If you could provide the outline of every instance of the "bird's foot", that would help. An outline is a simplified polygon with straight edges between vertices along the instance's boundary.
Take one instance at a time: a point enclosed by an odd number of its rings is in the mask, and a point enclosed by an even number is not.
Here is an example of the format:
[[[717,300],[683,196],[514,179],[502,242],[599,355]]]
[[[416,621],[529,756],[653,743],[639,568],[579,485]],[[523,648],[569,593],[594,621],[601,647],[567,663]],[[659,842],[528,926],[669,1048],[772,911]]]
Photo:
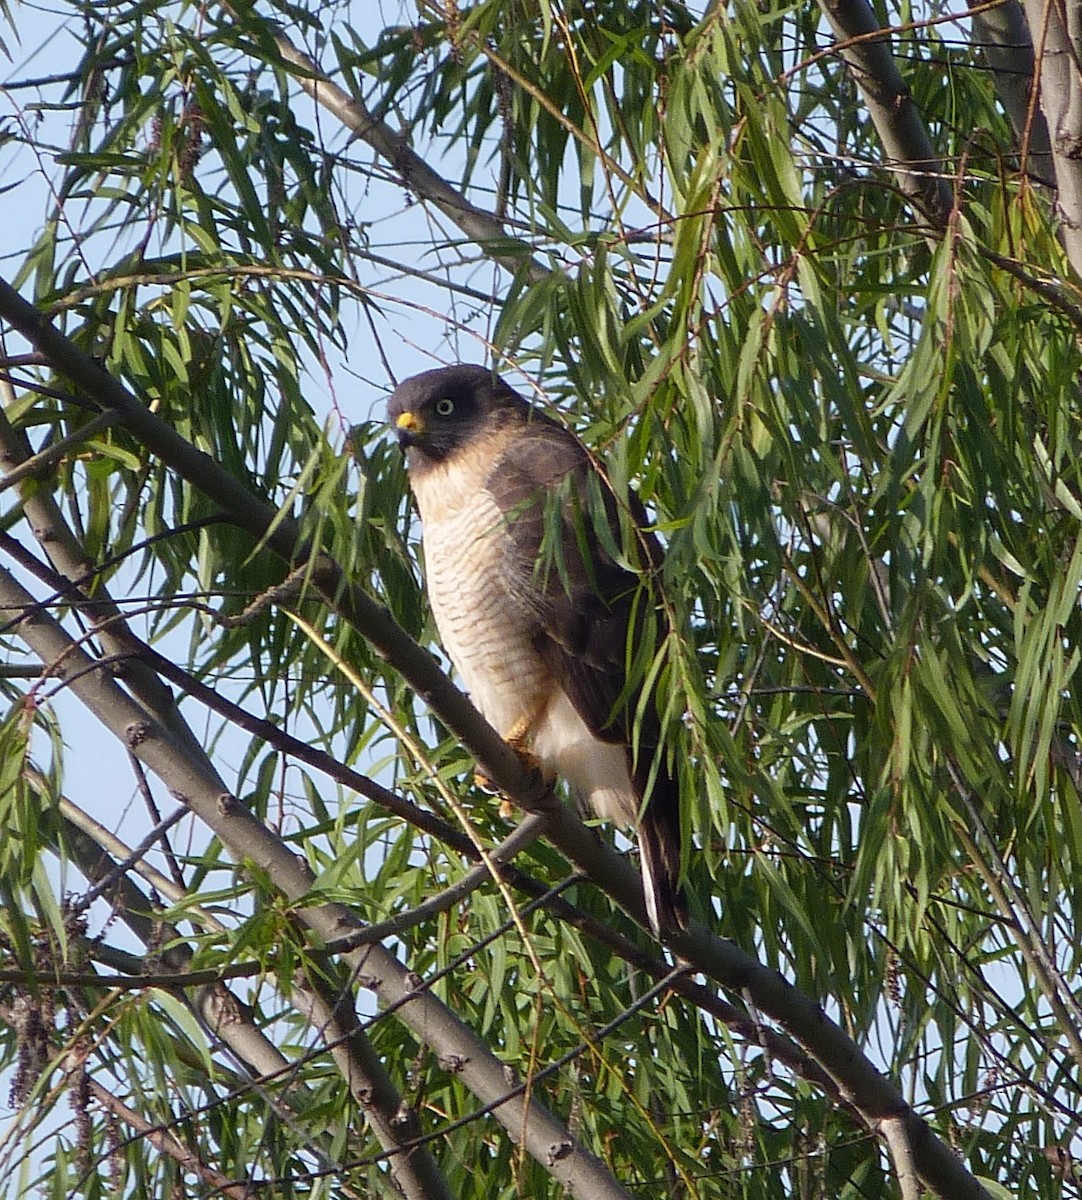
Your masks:
[[[507,739],[512,746],[524,770],[528,772],[535,772],[545,777],[540,760],[529,750]],[[482,768],[478,767],[474,770],[473,781],[475,786],[482,790],[498,794],[501,790]]]
[[[477,769],[474,773],[473,779],[474,785],[483,791],[500,795],[498,814],[502,820],[509,822],[515,819],[517,808],[516,804],[506,795],[501,793],[496,784],[481,769]],[[537,773],[540,777],[545,778],[538,759],[528,752],[520,752],[520,758],[526,771]]]
[[[529,749],[528,744],[536,719],[535,715],[527,714],[519,717],[504,735],[504,739],[522,758],[532,760],[535,765],[539,765]]]
[[[519,718],[504,736],[504,740],[513,748],[525,772],[535,774],[550,786],[555,780],[546,774],[539,759],[529,748],[528,744],[533,724],[533,718],[524,716]],[[478,768],[474,774],[474,783],[480,789],[498,793],[500,790],[482,768]],[[513,818],[516,806],[506,796],[501,799],[499,810],[500,814],[506,821]]]
[[[499,790],[489,776],[479,767],[473,772],[473,783],[475,787],[482,791],[493,793]]]

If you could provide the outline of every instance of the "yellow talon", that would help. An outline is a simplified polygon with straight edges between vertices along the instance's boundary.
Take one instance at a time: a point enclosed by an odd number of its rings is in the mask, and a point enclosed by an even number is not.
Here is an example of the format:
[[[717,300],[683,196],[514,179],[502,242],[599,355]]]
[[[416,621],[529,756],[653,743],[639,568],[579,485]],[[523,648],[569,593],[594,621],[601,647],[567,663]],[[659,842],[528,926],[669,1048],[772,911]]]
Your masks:
[[[543,773],[540,761],[534,754],[518,745],[511,743],[524,769],[529,772]],[[481,790],[493,793],[497,793],[501,790],[487,774],[479,767],[474,770],[473,781],[475,786]]]
[[[504,737],[505,741],[512,747],[526,771],[535,772],[544,776],[540,761],[528,747],[529,738],[537,715],[523,715],[516,720]],[[474,773],[473,780],[476,787],[485,791],[498,793],[499,789],[479,766]],[[505,797],[500,804],[500,815],[505,819],[510,819],[514,812],[514,805]]]
[[[473,784],[480,790],[488,792],[494,792],[497,790],[492,780],[478,767],[473,774]]]

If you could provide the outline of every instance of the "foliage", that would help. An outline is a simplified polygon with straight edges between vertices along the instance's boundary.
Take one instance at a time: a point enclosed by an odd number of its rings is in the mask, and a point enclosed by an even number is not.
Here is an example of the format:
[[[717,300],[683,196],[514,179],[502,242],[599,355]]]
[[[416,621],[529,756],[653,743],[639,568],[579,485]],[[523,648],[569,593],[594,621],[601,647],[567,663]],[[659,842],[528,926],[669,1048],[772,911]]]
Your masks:
[[[1022,169],[989,72],[961,26],[887,8],[901,68],[951,185],[954,208],[938,229],[883,169],[876,127],[818,9],[779,0],[721,5],[424,1],[377,27],[370,7],[73,6],[62,10],[70,74],[9,85],[0,143],[0,205],[35,225],[3,274],[170,427],[280,514],[422,643],[433,646],[402,465],[381,424],[382,390],[434,361],[485,360],[583,434],[617,486],[635,486],[665,541],[663,585],[675,622],[663,669],[668,741],[681,764],[696,916],[818,1002],[976,1174],[1012,1197],[1077,1196],[1082,1028],[1079,988],[1082,505],[1078,281],[1057,238],[1055,197]],[[303,929],[307,909],[337,903],[366,924],[403,916],[453,884],[511,830],[473,781],[474,759],[386,655],[310,590],[296,606],[273,591],[290,572],[225,500],[120,420],[102,423],[85,387],[6,334],[4,465],[44,450],[44,467],[3,493],[3,567],[147,708],[147,685],[124,665],[133,654],[183,695],[179,715],[235,795],[313,872],[303,902],[254,853],[239,858],[195,816],[144,842],[186,791],[143,774],[131,741],[104,771],[62,663],[36,664],[15,614],[5,627],[0,769],[0,1034],[15,1106],[1,1151],[8,1192],[167,1195],[186,1177],[201,1192],[260,1185],[282,1196],[389,1192],[389,1161],[317,1002],[335,996],[386,1072],[452,1196],[556,1195],[565,1184],[495,1123],[457,1069]],[[629,1190],[703,1197],[880,1196],[904,1187],[870,1127],[839,1096],[781,1063],[756,1031],[670,990],[635,1008],[650,983],[649,938],[542,838],[515,859],[522,872],[625,937],[618,947],[516,885],[488,882],[443,910],[387,931],[388,948]],[[401,157],[388,159],[305,98],[312,77],[282,57],[281,36],[310,45],[322,66],[504,233],[483,239],[464,232]],[[12,52],[28,14],[14,9],[3,43]],[[111,594],[132,632],[101,608]]]

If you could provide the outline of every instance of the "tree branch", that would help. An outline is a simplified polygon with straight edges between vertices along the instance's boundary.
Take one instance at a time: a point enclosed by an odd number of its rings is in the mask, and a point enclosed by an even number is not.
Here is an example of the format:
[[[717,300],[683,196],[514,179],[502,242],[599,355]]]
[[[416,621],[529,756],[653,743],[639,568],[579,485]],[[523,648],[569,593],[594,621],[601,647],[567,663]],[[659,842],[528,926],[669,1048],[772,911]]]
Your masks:
[[[1056,206],[1062,222],[1060,233],[1068,258],[1076,274],[1082,277],[1082,27],[1082,20],[1076,0],[1068,0],[1065,14],[1062,0],[1024,0],[1025,11],[1035,46],[1041,102],[1050,130],[1057,194]]]
[[[895,63],[888,32],[884,30],[867,0],[820,0],[820,6],[840,43],[837,49],[853,74],[883,145],[888,167],[894,174],[902,191],[921,214],[937,229],[943,229],[953,207],[953,196],[919,111]]]
[[[417,198],[436,207],[489,256],[512,274],[524,272],[532,283],[548,276],[552,272],[534,259],[530,245],[509,234],[501,222],[489,212],[475,206],[417,155],[404,135],[398,134],[369,111],[361,99],[350,95],[323,72],[310,56],[295,46],[273,22],[267,22],[267,28],[281,58],[281,64],[309,96],[333,115],[359,140],[363,142],[392,167],[403,183]]]
[[[119,868],[134,856],[120,841],[68,801],[61,800],[66,845],[79,870],[108,896],[120,917],[147,947],[167,943],[165,949],[156,952],[169,973],[164,979],[132,979],[132,986],[158,986],[173,991],[194,1009],[212,1035],[252,1074],[244,1085],[257,1089],[285,1123],[295,1125],[294,1113],[304,1113],[312,1107],[309,1091],[295,1080],[296,1064],[290,1061],[254,1021],[252,1010],[219,980],[191,985],[185,981],[193,956],[178,930],[151,916],[156,907]],[[447,1195],[446,1187],[430,1154],[410,1152],[408,1159],[393,1160],[391,1168],[405,1195],[420,1200]],[[372,1075],[383,1088],[372,1093],[383,1103],[365,1105],[363,1112],[385,1150],[397,1150],[407,1130],[398,1130],[398,1137],[388,1136],[386,1128],[401,1108],[401,1100],[392,1089],[381,1063]],[[335,1050],[345,1061],[339,1064],[352,1089],[374,1057],[370,1047],[362,1058],[357,1044],[352,1042],[348,1051]],[[190,901],[191,896],[155,871],[152,884],[175,904]],[[220,923],[207,912],[189,905],[185,911],[199,923],[220,928]],[[273,1080],[286,1080],[285,1104],[264,1087]],[[97,841],[100,836],[120,850],[118,863]],[[326,1150],[311,1145],[311,1138],[305,1135],[309,1148],[325,1162],[331,1162]],[[311,1023],[325,1040],[335,1035],[313,1019]],[[99,979],[96,986],[109,986],[108,979]]]
[[[332,987],[326,978],[318,979],[319,966],[309,973],[307,985],[293,987],[290,998],[296,1008],[321,1034],[353,1097],[385,1151],[389,1152],[390,1166],[396,1184],[406,1196],[420,1200],[453,1200],[453,1194],[426,1147],[411,1145],[420,1131],[420,1124],[416,1113],[403,1099],[357,1018],[348,980]],[[334,974],[330,963],[325,963],[324,968]]]
[[[23,466],[36,458],[25,432],[11,425],[6,410],[15,398],[11,385],[5,381],[0,381],[0,470],[18,486],[23,512],[35,537],[59,574],[72,581],[88,576],[95,580],[94,598],[83,607],[88,619],[101,630],[102,644],[108,654],[117,652],[117,639],[127,628],[126,622],[103,581],[95,577],[94,568],[64,517],[51,491],[34,483],[31,478],[19,473]],[[126,684],[150,717],[163,723],[195,753],[203,753],[201,746],[177,710],[173,695],[144,663],[134,661],[122,673]],[[104,420],[110,425],[122,415],[104,408],[96,420]]]
[[[997,95],[1010,121],[1022,153],[1021,170],[1045,186],[1054,186],[1055,171],[1047,121],[1033,93],[1035,60],[1030,30],[1019,0],[1007,0],[991,6],[984,0],[968,0],[972,16],[972,40],[980,46],[981,53],[992,74]]]
[[[103,1108],[111,1112],[138,1135],[144,1138],[160,1152],[173,1159],[184,1172],[195,1175],[203,1185],[234,1200],[249,1200],[254,1191],[258,1191],[258,1180],[248,1180],[241,1183],[231,1182],[228,1177],[203,1162],[190,1150],[168,1132],[150,1123],[95,1080],[91,1079],[87,1081],[90,1093]]]

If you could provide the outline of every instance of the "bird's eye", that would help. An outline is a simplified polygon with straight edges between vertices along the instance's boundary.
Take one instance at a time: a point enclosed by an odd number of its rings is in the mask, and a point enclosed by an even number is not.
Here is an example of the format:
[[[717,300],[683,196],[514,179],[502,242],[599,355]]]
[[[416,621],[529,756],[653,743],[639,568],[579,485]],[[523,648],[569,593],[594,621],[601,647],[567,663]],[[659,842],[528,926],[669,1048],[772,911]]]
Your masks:
[[[453,401],[449,398],[444,397],[438,400],[435,405],[435,410],[438,416],[443,417],[448,417],[454,412],[455,406]]]

